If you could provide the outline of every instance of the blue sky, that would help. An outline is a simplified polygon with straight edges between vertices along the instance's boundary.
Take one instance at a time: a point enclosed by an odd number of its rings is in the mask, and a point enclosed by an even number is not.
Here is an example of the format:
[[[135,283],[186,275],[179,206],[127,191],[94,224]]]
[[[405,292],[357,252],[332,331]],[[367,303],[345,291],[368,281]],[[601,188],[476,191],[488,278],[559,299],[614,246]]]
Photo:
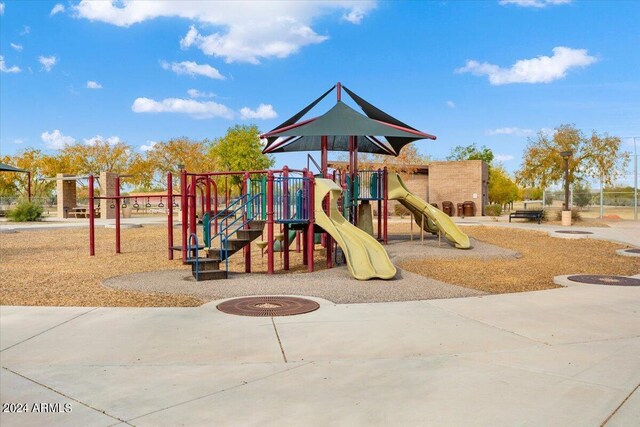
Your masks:
[[[475,143],[492,148],[510,172],[518,168],[528,136],[563,123],[573,123],[585,131],[595,130],[621,136],[640,136],[640,28],[640,1],[511,0],[415,2],[179,2],[62,2],[1,0],[0,31],[0,141],[2,154],[12,154],[31,146],[51,151],[74,140],[84,144],[97,136],[125,141],[140,150],[172,137],[216,138],[236,123],[256,123],[263,132],[272,129],[338,81],[375,105],[420,130],[437,135],[438,140],[417,142],[420,151],[436,159],[444,158],[454,146]],[[305,155],[276,155],[277,165],[302,166]],[[315,110],[320,114],[330,108],[333,98]]]

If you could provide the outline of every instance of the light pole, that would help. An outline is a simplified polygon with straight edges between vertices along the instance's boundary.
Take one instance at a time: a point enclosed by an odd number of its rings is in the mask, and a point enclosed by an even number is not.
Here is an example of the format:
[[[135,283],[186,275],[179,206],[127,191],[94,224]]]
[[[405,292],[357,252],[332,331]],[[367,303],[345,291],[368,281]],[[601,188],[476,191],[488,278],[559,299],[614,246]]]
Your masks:
[[[560,153],[564,160],[565,175],[564,177],[565,191],[565,195],[564,208],[562,214],[562,226],[571,226],[571,210],[569,206],[569,159],[573,153],[571,150],[567,150]]]

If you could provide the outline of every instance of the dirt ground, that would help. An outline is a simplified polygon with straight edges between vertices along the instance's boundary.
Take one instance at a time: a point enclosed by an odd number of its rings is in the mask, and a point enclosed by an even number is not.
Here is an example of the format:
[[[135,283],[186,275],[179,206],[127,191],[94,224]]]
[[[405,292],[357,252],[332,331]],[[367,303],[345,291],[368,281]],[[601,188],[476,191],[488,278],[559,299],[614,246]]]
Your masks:
[[[1,235],[0,243],[0,305],[93,306],[198,306],[204,301],[191,296],[156,293],[149,293],[107,288],[101,282],[110,277],[139,272],[176,269],[189,270],[178,260],[168,261],[166,253],[166,230],[163,226],[146,226],[142,228],[122,230],[122,254],[114,255],[115,234],[113,229],[96,229],[96,257],[88,256],[88,233],[85,229],[33,230]],[[625,246],[596,240],[568,240],[551,238],[542,233],[493,227],[464,227],[465,231],[475,238],[491,244],[515,250],[522,254],[522,258],[513,260],[445,259],[428,259],[405,262],[399,267],[445,282],[494,293],[527,291],[554,287],[551,280],[554,275],[574,273],[609,274],[634,274],[638,272],[636,259],[616,255],[615,250]],[[260,250],[253,245],[252,255],[254,272],[266,271],[266,256],[261,263]],[[230,271],[243,271],[243,257],[237,254],[230,259]],[[293,271],[303,271],[301,255],[291,251],[291,266]],[[399,231],[408,232],[410,225],[406,224],[390,224],[390,232]],[[317,250],[316,255],[316,269],[323,269],[324,251]],[[280,256],[276,254],[276,269],[282,275]]]
[[[639,272],[637,258],[619,256],[614,252],[618,249],[627,248],[625,245],[592,239],[561,239],[549,237],[546,232],[541,232],[509,228],[474,226],[462,227],[463,231],[478,240],[516,251],[522,256],[517,259],[505,259],[483,260],[474,259],[450,260],[417,259],[401,263],[400,267],[409,271],[442,281],[491,293],[508,293],[548,289],[558,287],[553,282],[553,277],[558,275],[573,274],[632,275]]]

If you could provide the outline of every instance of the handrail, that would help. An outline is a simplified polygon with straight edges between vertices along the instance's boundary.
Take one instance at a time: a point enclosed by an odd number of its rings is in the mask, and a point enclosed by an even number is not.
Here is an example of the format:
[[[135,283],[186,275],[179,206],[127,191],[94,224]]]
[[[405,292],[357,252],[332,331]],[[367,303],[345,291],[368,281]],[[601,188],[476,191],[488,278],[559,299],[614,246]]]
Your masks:
[[[198,237],[196,233],[192,233],[189,237],[187,244],[187,259],[190,260],[192,259],[190,254],[194,248],[195,250],[195,260],[196,282],[199,278],[199,266],[198,241]],[[195,249],[191,244],[192,240],[195,241]]]
[[[228,241],[230,236],[236,233],[243,228],[258,216],[254,215],[250,218],[247,216],[245,221],[244,221],[230,232],[228,230],[245,215],[247,206],[255,201],[260,199],[263,194],[259,193],[249,199],[247,195],[243,195],[236,201],[247,198],[245,202],[232,211],[227,213],[228,214],[221,219],[221,226],[218,233],[211,237],[211,242],[220,235],[220,260],[224,254],[225,268],[228,273]],[[235,217],[233,221],[230,224],[228,223],[229,217],[234,216],[238,211],[243,209],[245,211],[241,217]]]

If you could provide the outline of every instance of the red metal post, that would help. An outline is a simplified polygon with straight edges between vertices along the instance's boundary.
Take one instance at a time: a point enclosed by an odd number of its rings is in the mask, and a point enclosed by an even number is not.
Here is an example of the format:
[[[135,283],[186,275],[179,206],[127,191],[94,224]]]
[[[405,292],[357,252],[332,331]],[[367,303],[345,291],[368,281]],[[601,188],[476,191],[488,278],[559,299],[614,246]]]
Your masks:
[[[272,171],[269,171],[267,175],[267,243],[267,254],[268,274],[274,274],[274,175]]]
[[[377,199],[378,197],[377,204],[377,238],[379,241],[382,237],[382,215],[381,208],[382,206],[381,199],[384,198],[383,190],[384,188],[382,170],[378,168],[377,172],[378,180]]]
[[[300,253],[300,233],[301,235],[300,231],[296,231],[295,242],[295,249],[296,253]]]
[[[328,141],[327,136],[321,136],[321,174],[323,178],[327,178],[328,176]]]
[[[308,172],[309,184],[309,220],[307,228],[307,239],[306,243],[307,249],[307,254],[306,252],[308,271],[313,273],[314,267],[314,228],[315,218],[314,185],[315,185],[313,173]]]
[[[116,249],[116,253],[121,253],[121,242],[120,213],[120,177],[116,175],[115,180],[115,197],[116,195],[115,204],[116,211],[115,214],[115,223],[116,237],[115,241]]]
[[[383,240],[386,245],[388,241],[388,185],[388,172],[387,167],[384,167],[383,174],[384,195],[383,204],[383,218],[384,222],[383,227]]]
[[[289,194],[288,183],[289,170],[287,166],[283,166],[283,202],[284,206],[283,207],[284,219],[289,219],[291,210],[290,207],[291,202]],[[285,223],[283,227],[283,232],[284,234],[281,249],[283,252],[283,267],[285,271],[289,271],[289,263],[290,259],[289,254],[289,226]]]
[[[341,84],[339,81],[336,85],[337,94],[336,92],[337,97],[337,101],[341,101]]]
[[[204,207],[205,205],[205,210],[209,215],[210,218],[211,216],[211,181],[210,177],[206,176],[205,187],[205,200]]]
[[[173,195],[172,178],[172,174],[170,171],[167,175],[167,196],[168,218],[167,222],[168,242],[168,259],[172,261],[174,257],[173,250]]]
[[[196,197],[197,177],[194,175],[192,175],[189,195],[188,205],[189,213],[189,236],[196,233],[197,224],[196,215],[197,204],[196,201]]]
[[[245,270],[246,274],[251,272],[251,241],[242,249],[244,250]],[[245,173],[243,183],[243,192],[247,197],[247,203],[251,203],[249,200],[249,173]],[[247,210],[249,205],[245,209],[243,215],[243,223],[245,223],[244,229],[249,229]]]
[[[89,195],[89,236],[90,256],[95,256],[95,216],[94,193],[94,178],[93,174],[90,174],[88,183],[89,187],[88,191]]]
[[[181,214],[182,225],[181,229],[182,237],[181,235],[182,247],[182,259],[185,263],[187,259],[187,247],[188,213],[188,205],[187,182],[187,174],[186,170],[181,170]]]
[[[353,224],[357,226],[358,222],[358,199],[359,195],[355,193],[356,185],[356,181],[358,178],[358,145],[357,136],[353,136],[353,169],[352,182],[354,190],[353,195]]]

